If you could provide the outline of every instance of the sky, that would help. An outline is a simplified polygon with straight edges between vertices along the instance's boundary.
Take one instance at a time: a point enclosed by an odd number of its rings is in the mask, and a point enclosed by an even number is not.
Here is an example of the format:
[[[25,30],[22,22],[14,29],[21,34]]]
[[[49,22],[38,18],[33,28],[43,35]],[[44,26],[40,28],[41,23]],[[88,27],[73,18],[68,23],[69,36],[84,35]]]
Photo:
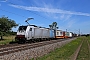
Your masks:
[[[90,33],[90,0],[0,0],[0,17],[5,16],[6,16],[13,20],[20,25],[26,25],[28,24],[24,21],[27,20],[29,18],[35,18],[28,21],[31,25],[35,25],[44,27],[48,28],[50,24],[51,25],[53,22],[57,22],[57,26],[59,27],[59,30],[67,31],[66,30],[70,32],[79,33],[79,30],[81,34],[85,34]],[[11,29],[14,31],[17,31],[18,27],[16,28]]]

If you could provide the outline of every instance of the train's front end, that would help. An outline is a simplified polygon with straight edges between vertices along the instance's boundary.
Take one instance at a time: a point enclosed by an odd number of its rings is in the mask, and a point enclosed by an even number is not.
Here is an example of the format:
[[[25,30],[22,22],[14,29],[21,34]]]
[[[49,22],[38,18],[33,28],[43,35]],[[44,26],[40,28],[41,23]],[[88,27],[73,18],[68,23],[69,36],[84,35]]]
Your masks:
[[[16,37],[15,38],[16,41],[19,42],[25,42],[26,41],[26,37],[25,37],[27,26],[19,26]]]

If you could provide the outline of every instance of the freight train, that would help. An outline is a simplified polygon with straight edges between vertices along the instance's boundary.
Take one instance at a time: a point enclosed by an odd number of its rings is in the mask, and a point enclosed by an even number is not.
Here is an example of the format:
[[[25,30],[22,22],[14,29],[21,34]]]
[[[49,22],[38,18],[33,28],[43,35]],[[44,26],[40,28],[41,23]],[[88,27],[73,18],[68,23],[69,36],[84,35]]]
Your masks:
[[[56,30],[48,28],[40,27],[33,25],[28,25],[26,26],[19,26],[16,37],[15,38],[16,41],[19,42],[25,43],[27,41],[37,41],[48,40],[61,38],[65,38],[74,37],[74,34],[72,32],[68,32],[60,30]]]

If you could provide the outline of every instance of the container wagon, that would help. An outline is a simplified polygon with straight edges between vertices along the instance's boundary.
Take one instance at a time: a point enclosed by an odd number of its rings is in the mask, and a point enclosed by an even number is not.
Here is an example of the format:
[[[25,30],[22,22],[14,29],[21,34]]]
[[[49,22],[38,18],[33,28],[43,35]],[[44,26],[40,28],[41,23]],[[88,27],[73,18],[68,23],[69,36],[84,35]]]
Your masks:
[[[73,37],[73,33],[71,32],[69,32],[69,36],[67,37],[72,38]]]
[[[65,32],[61,30],[56,30],[56,38],[65,38]]]

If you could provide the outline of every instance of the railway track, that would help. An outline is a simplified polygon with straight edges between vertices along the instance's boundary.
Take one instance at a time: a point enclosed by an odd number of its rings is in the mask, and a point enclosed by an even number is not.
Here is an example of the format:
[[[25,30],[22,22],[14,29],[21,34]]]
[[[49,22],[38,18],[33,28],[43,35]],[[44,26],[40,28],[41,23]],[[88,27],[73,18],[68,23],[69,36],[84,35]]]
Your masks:
[[[71,60],[88,60],[90,57],[89,55],[90,51],[90,45],[88,41],[89,40],[85,40],[83,39],[81,43],[73,54],[70,59]],[[86,49],[88,50],[85,50]]]
[[[37,47],[46,45],[51,44],[58,42],[64,41],[66,39],[59,39],[61,40],[56,40],[46,41],[40,42],[29,44],[19,44],[13,45],[1,46],[0,49],[0,56],[1,56],[12,53],[20,51],[29,49]],[[68,40],[67,38],[66,40]]]

